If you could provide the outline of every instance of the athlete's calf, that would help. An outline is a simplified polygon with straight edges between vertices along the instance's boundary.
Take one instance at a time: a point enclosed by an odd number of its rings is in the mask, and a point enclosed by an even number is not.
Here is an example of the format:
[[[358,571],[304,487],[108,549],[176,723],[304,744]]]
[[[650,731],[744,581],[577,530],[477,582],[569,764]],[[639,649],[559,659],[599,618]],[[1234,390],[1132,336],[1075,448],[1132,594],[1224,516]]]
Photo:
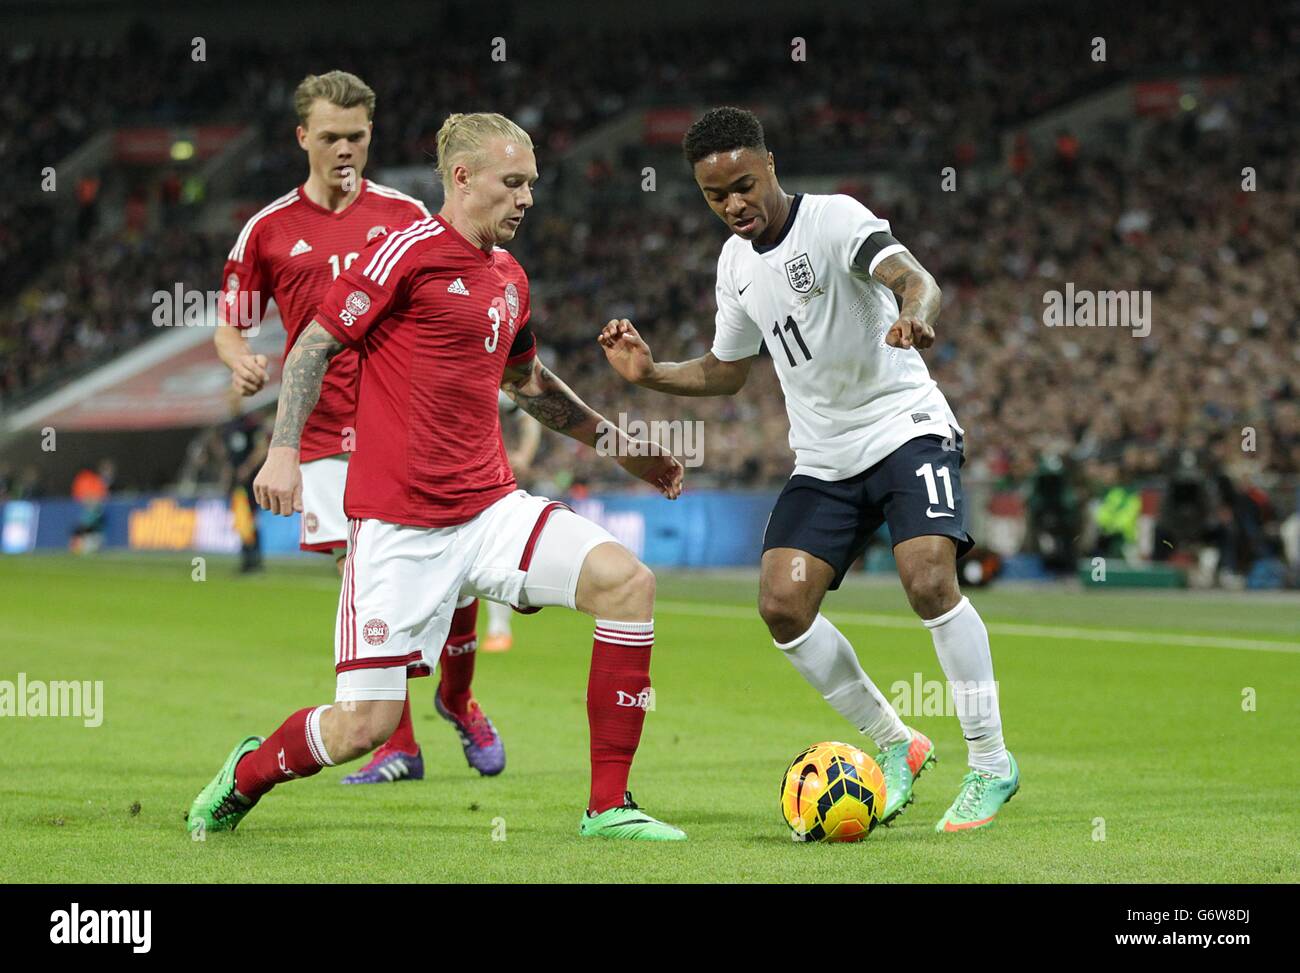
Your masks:
[[[405,701],[391,700],[355,700],[334,704],[320,715],[320,731],[325,751],[332,763],[345,763],[368,753],[387,740],[396,728],[401,717]]]

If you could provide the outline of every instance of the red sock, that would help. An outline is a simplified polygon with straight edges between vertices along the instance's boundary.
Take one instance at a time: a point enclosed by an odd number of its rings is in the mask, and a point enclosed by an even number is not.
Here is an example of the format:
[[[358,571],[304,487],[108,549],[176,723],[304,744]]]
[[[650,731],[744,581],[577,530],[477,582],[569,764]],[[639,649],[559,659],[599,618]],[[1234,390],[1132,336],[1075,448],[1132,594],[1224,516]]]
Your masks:
[[[650,659],[653,642],[653,622],[612,622],[597,619],[587,693],[592,775],[589,810],[598,813],[623,804],[631,764],[638,746],[650,697]]]
[[[472,698],[471,687],[475,665],[477,642],[476,632],[479,603],[477,599],[465,607],[457,608],[453,616],[450,632],[440,658],[441,679],[439,693],[442,703],[449,711],[458,716],[465,716]]]
[[[307,707],[294,713],[255,750],[245,755],[237,765],[235,773],[236,789],[245,797],[256,800],[277,784],[291,779],[311,776],[319,772],[324,765],[332,763],[325,752],[320,733],[320,715],[330,706]]]
[[[419,747],[414,735],[411,714],[409,691],[400,719],[396,728],[382,747],[395,749],[407,754],[415,754],[419,752]]]

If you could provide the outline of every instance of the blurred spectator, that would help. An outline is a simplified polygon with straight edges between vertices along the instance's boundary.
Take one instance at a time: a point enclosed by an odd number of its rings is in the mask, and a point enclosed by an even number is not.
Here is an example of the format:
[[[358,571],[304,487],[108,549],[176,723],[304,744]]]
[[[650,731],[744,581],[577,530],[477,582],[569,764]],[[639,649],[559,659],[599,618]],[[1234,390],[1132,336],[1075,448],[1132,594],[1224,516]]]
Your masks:
[[[262,570],[262,556],[256,515],[258,508],[253,489],[253,482],[266,457],[269,443],[265,416],[257,412],[242,413],[243,399],[233,388],[229,394],[231,417],[220,429],[221,440],[225,450],[225,467],[223,479],[231,504],[235,527],[240,539],[240,573],[247,573]]]
[[[1165,480],[1159,516],[1156,523],[1153,558],[1158,561],[1182,559],[1186,563],[1205,563],[1200,553],[1207,543],[1217,543],[1218,528],[1216,524],[1217,502],[1213,483],[1199,467],[1192,451],[1186,450],[1181,453],[1176,471]],[[1218,558],[1216,546],[1215,564]]]
[[[1093,557],[1136,559],[1138,521],[1142,508],[1141,496],[1137,490],[1121,481],[1119,466],[1114,463],[1100,463],[1098,469],[1097,499],[1091,512],[1093,524],[1094,540],[1091,553]]]
[[[1076,545],[1081,529],[1081,507],[1070,477],[1058,456],[1045,456],[1031,482],[1027,508],[1029,549],[1040,555],[1047,570],[1056,573],[1069,573],[1075,569]]]
[[[105,505],[109,497],[116,470],[114,462],[110,459],[102,459],[94,470],[87,468],[78,472],[74,478],[71,489],[71,497],[82,506],[79,521],[70,538],[70,548],[73,553],[82,554],[94,553],[102,545],[105,521]]]

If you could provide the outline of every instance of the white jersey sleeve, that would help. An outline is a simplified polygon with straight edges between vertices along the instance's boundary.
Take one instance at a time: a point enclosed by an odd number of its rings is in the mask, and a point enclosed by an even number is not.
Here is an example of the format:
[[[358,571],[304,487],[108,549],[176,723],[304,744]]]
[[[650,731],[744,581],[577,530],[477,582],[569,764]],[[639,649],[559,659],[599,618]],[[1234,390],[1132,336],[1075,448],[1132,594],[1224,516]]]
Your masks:
[[[757,355],[763,343],[762,333],[740,303],[737,287],[746,286],[745,282],[737,283],[728,255],[728,249],[725,245],[718,261],[718,270],[715,290],[717,310],[715,318],[715,335],[711,353],[720,361],[733,362]]]
[[[890,233],[890,222],[876,216],[858,200],[846,195],[828,196],[820,211],[820,224],[818,232],[823,245],[828,248],[835,268],[853,271],[856,255],[868,237],[878,232]],[[878,264],[889,255],[907,250],[900,244],[891,244],[874,255],[866,273],[873,273]]]

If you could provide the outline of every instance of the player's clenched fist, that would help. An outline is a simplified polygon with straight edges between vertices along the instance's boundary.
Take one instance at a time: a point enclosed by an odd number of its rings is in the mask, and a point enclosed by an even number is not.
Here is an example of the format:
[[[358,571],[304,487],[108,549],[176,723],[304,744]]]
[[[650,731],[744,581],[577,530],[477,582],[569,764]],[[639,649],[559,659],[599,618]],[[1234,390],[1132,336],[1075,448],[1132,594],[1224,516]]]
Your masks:
[[[617,319],[609,322],[602,330],[598,338],[612,367],[629,382],[637,383],[654,373],[654,362],[649,348],[628,319]]]
[[[663,496],[671,500],[678,498],[682,491],[684,468],[674,456],[657,443],[640,440],[627,440],[618,461],[620,466],[630,474],[656,487]]]
[[[243,356],[236,361],[232,369],[232,385],[242,396],[250,396],[261,390],[269,379],[269,373],[267,369],[268,361],[267,356],[259,354],[251,354]]]
[[[302,480],[299,465],[299,454],[297,448],[281,446],[269,449],[266,461],[253,483],[255,498],[259,506],[275,514],[286,516],[302,509]]]
[[[887,345],[906,349],[914,347],[920,349],[927,349],[933,345],[935,338],[935,329],[918,317],[906,315],[899,318],[887,332],[885,340]]]

